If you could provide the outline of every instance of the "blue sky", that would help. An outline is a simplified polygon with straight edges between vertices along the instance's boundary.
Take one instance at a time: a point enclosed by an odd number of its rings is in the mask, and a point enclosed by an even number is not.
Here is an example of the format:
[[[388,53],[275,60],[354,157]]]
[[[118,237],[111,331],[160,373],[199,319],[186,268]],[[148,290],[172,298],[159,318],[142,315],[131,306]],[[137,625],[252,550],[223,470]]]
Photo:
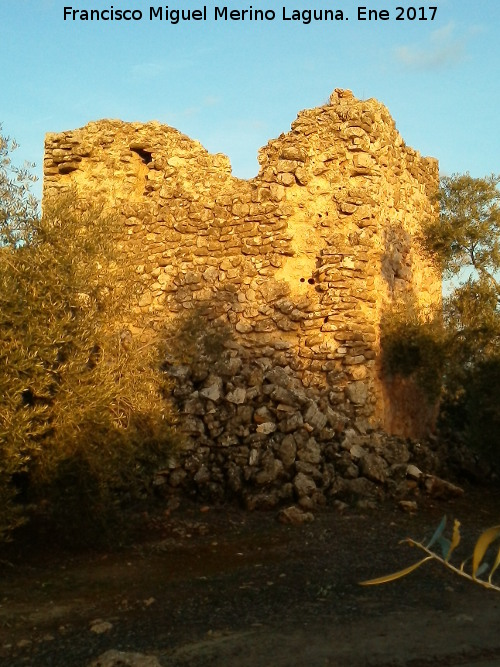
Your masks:
[[[101,118],[119,118],[132,121],[156,120],[178,128],[213,152],[224,152],[230,157],[235,175],[246,178],[257,175],[257,149],[289,128],[299,110],[324,104],[333,88],[350,88],[358,98],[374,97],[387,105],[405,141],[423,154],[439,158],[442,174],[469,171],[474,177],[500,171],[500,139],[499,122],[500,96],[500,2],[496,0],[428,0],[424,13],[428,20],[396,20],[397,6],[420,6],[424,3],[383,0],[254,0],[253,4],[234,0],[206,0],[208,20],[171,24],[165,21],[149,20],[149,7],[166,6],[152,0],[0,0],[0,120],[4,132],[22,144],[15,157],[18,162],[25,159],[36,163],[35,173],[41,177],[44,134],[78,127]],[[143,11],[142,21],[63,21],[63,7],[78,9],[133,9]],[[213,21],[214,7],[272,9],[277,13],[275,21]],[[283,6],[287,15],[306,8],[342,10],[348,21],[303,23],[282,20]],[[389,11],[389,21],[359,21],[356,9],[366,1],[366,7]],[[203,0],[171,0],[170,9],[195,9],[203,7]],[[431,22],[429,6],[437,6],[435,19]]]

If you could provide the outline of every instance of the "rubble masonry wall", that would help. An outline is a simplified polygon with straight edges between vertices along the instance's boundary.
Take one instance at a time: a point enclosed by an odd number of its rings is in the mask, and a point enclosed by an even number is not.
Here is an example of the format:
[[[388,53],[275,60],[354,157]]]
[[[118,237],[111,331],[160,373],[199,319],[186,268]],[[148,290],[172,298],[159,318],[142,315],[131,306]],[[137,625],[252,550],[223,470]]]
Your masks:
[[[327,105],[300,112],[289,132],[269,142],[259,153],[260,173],[252,180],[233,178],[228,157],[209,153],[199,144],[171,127],[155,123],[127,123],[116,120],[95,121],[80,129],[47,135],[44,165],[44,198],[54,197],[73,185],[85,196],[103,197],[123,221],[123,236],[118,243],[122,261],[141,278],[143,290],[131,314],[132,335],[150,338],[160,331],[166,321],[203,304],[207,316],[228,325],[236,342],[227,353],[268,370],[281,369],[321,402],[323,413],[339,411],[360,434],[376,427],[400,435],[422,435],[432,419],[432,411],[425,408],[417,389],[401,379],[395,385],[382,376],[380,366],[380,320],[393,301],[411,297],[424,309],[440,304],[441,278],[414,242],[424,220],[437,214],[430,200],[438,185],[438,161],[424,157],[404,143],[387,109],[376,100],[357,101],[350,91],[336,89]],[[254,430],[260,425],[251,419]]]

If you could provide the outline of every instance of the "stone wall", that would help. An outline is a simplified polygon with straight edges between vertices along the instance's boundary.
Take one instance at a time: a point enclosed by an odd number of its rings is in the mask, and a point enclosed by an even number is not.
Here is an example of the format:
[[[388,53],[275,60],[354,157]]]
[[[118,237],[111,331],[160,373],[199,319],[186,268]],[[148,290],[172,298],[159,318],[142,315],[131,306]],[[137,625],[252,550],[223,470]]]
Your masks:
[[[289,132],[271,141],[259,153],[259,176],[247,181],[233,178],[227,156],[209,153],[198,143],[170,127],[153,122],[145,124],[106,120],[93,122],[81,129],[47,135],[44,168],[44,198],[50,198],[75,185],[82,196],[103,197],[124,222],[119,248],[123,260],[142,280],[142,293],[128,319],[131,334],[149,339],[160,334],[166,322],[202,306],[207,328],[211,322],[224,323],[229,333],[226,359],[238,358],[244,368],[283,372],[306,392],[321,412],[322,427],[337,428],[335,413],[343,413],[342,428],[353,427],[359,435],[378,427],[390,433],[419,436],[429,428],[433,412],[413,385],[394,392],[380,372],[380,320],[392,301],[412,297],[423,310],[441,302],[441,279],[414,242],[423,220],[436,214],[430,199],[438,184],[437,162],[406,146],[386,108],[374,99],[359,102],[350,91],[336,90],[327,105],[299,113]],[[237,388],[247,391],[253,386],[236,368],[232,378],[219,376],[221,400]],[[276,399],[269,415],[251,416],[245,428],[253,436],[264,423],[279,424],[276,412],[288,403]],[[306,431],[318,427],[307,419],[307,401],[299,408]],[[206,375],[191,391],[200,391],[213,385]],[[237,426],[230,438],[247,447]],[[241,403],[224,400],[242,412],[248,397]],[[211,437],[205,419],[201,435]]]

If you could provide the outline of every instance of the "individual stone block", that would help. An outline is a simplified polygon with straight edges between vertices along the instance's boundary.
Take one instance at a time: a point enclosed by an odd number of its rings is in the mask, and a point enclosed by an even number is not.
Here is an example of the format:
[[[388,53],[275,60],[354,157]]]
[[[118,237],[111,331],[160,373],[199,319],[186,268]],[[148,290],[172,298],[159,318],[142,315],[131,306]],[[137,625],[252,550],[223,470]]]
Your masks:
[[[368,387],[366,383],[362,381],[357,381],[350,384],[346,387],[346,395],[349,400],[353,403],[357,405],[364,405],[368,398]]]
[[[246,390],[240,387],[236,387],[233,391],[228,392],[225,397],[228,402],[239,405],[244,403],[246,398]]]
[[[327,416],[320,411],[316,403],[312,402],[309,406],[305,411],[304,416],[304,421],[315,429],[320,430],[326,425],[327,421]]]
[[[383,484],[387,481],[388,467],[384,459],[380,456],[374,453],[367,453],[359,460],[359,467],[361,475],[374,482]]]
[[[294,488],[299,498],[312,495],[317,488],[316,484],[313,479],[312,479],[300,471],[295,477],[293,481]]]
[[[289,468],[295,461],[297,448],[296,443],[292,435],[289,434],[284,437],[278,449],[278,454],[285,468]]]

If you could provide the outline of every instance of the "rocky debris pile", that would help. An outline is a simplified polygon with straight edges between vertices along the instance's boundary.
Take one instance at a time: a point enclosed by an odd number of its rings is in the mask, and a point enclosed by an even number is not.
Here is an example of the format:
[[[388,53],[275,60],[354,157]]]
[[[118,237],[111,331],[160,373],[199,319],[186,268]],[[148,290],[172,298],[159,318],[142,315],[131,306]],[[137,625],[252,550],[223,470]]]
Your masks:
[[[245,350],[234,344],[215,364],[169,365],[166,370],[175,383],[173,394],[181,416],[180,426],[184,434],[184,442],[169,470],[160,471],[154,481],[168,495],[187,494],[205,501],[237,500],[249,509],[270,509],[278,506],[296,504],[306,513],[328,502],[335,502],[340,508],[346,505],[372,505],[387,498],[404,499],[424,494],[455,494],[461,490],[436,476],[446,474],[446,454],[436,442],[426,443],[393,437],[371,428],[367,420],[353,419],[353,403],[361,399],[352,395],[351,386],[343,396],[327,387],[322,391],[316,386],[305,387],[289,368],[275,367],[266,357],[252,358],[244,355]]]

